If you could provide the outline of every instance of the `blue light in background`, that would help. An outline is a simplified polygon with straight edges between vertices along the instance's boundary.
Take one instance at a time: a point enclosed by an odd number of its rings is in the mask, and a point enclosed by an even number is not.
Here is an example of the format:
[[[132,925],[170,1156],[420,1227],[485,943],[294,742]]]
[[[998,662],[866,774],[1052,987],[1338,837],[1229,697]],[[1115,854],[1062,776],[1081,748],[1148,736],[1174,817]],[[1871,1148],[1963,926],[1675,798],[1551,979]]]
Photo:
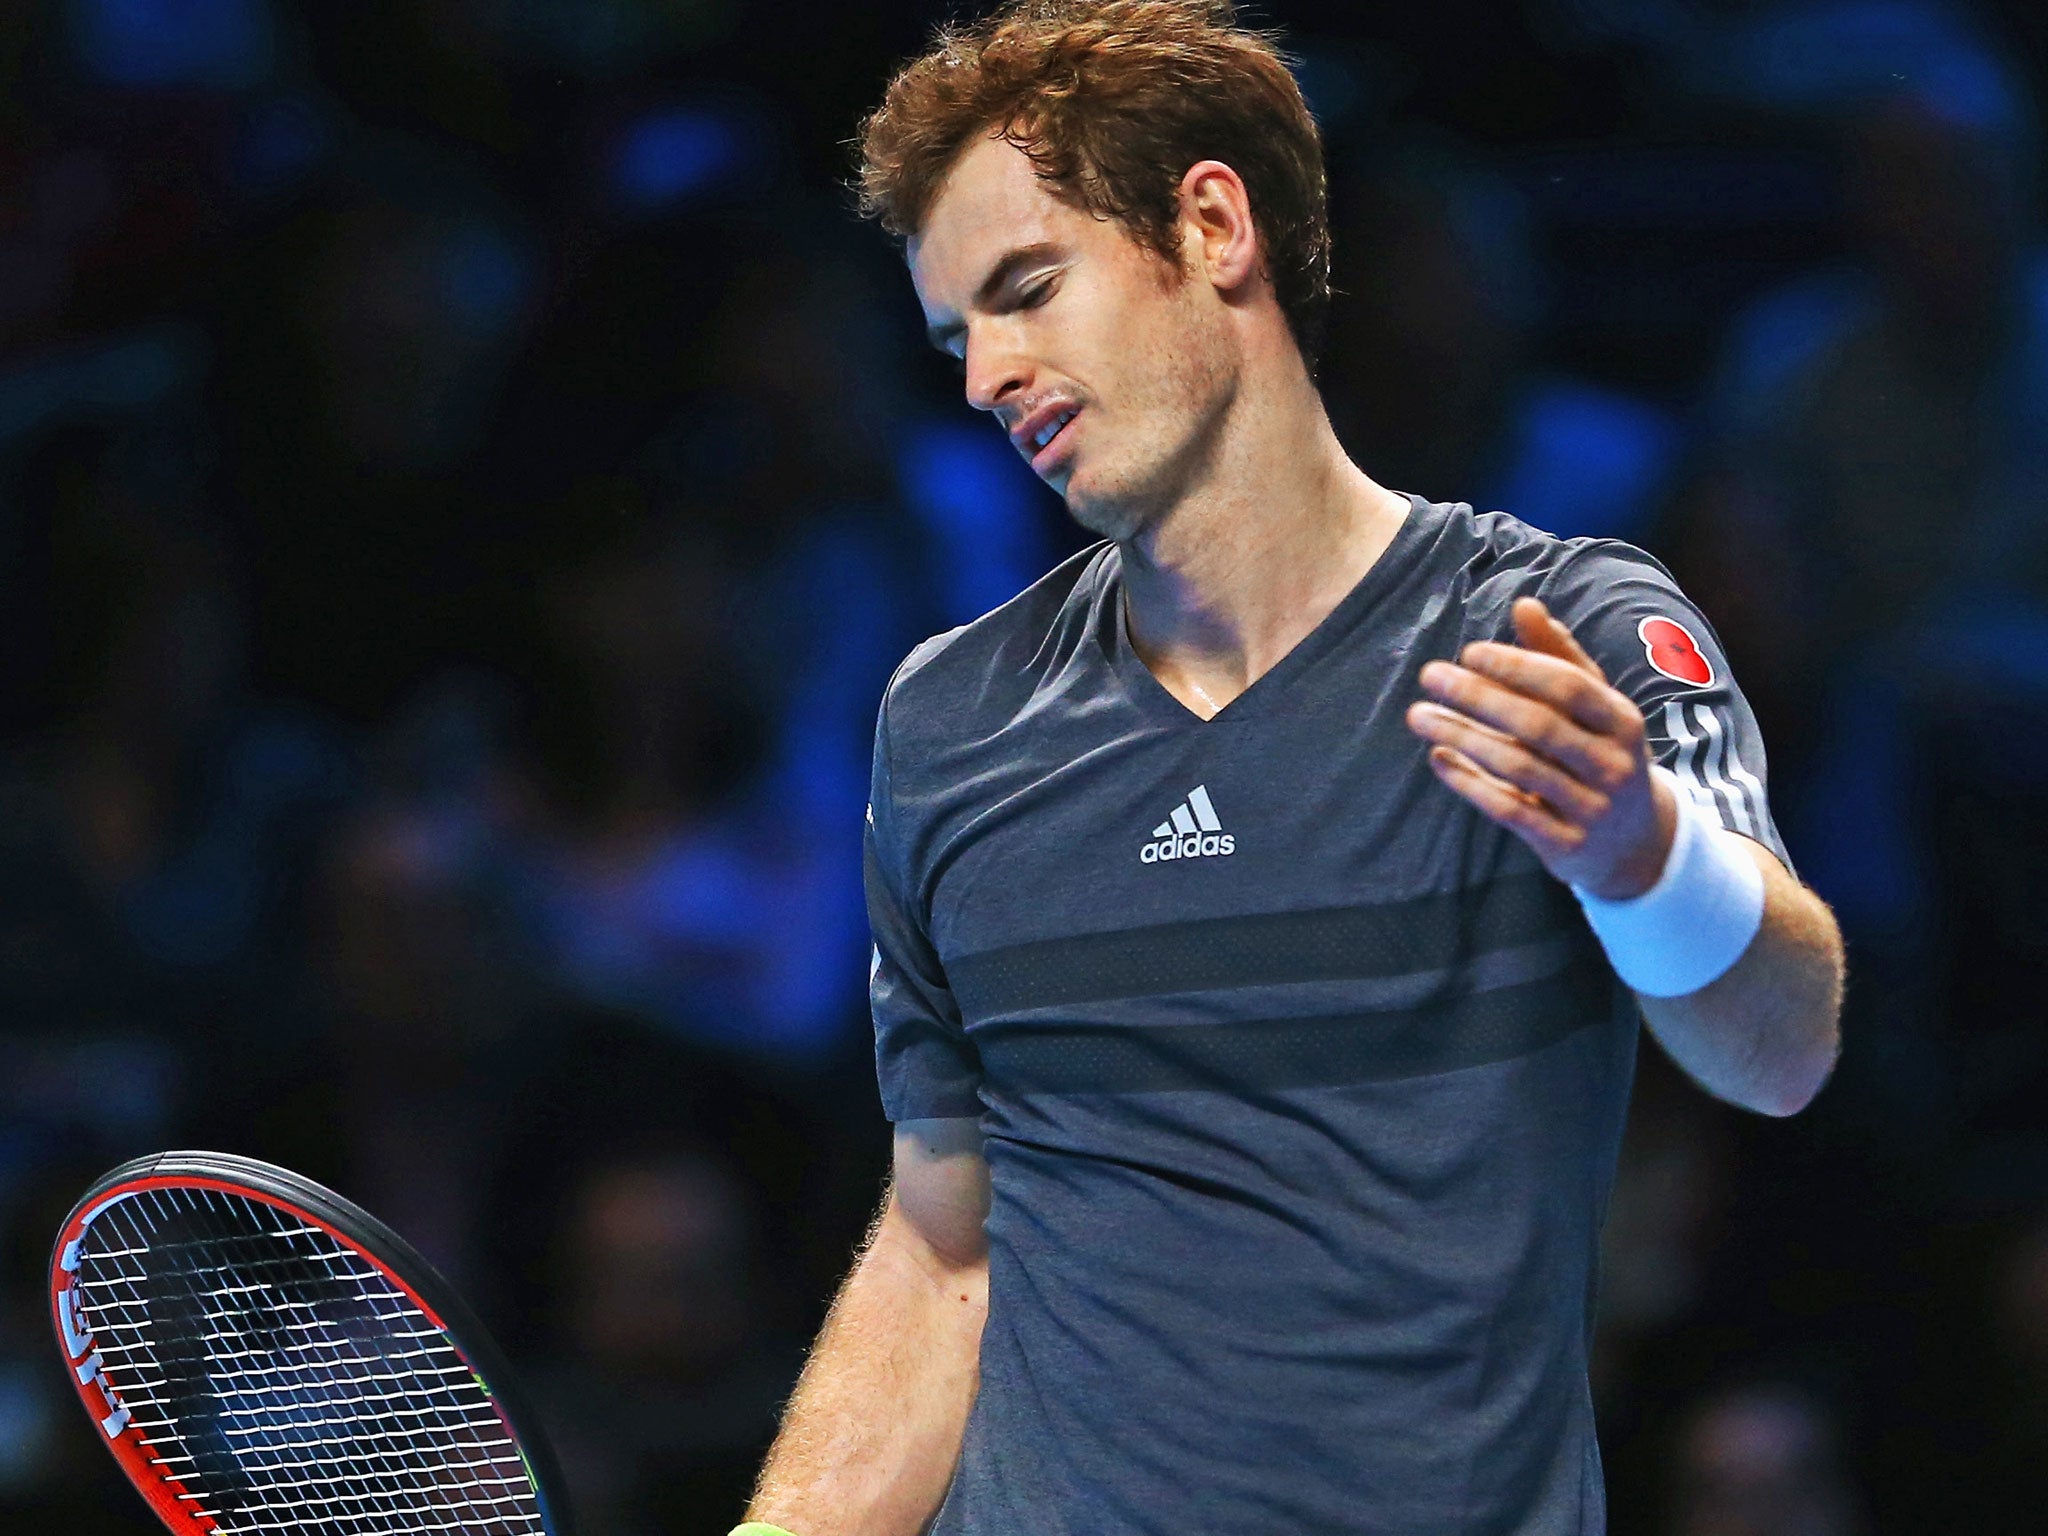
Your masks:
[[[759,164],[759,129],[750,132],[734,113],[701,106],[672,106],[653,111],[631,123],[612,148],[608,180],[616,199],[631,210],[646,212],[670,206],[730,185]]]
[[[450,236],[442,255],[442,284],[451,312],[468,326],[481,331],[496,331],[511,323],[535,283],[531,260],[512,239],[484,224],[468,224]]]
[[[1034,503],[1036,480],[994,425],[926,421],[906,432],[896,468],[907,501],[936,541],[947,621],[963,623],[1009,600],[1044,572],[1051,561],[1046,529]]]
[[[1996,139],[2028,133],[2032,118],[2021,88],[1956,10],[1927,0],[1816,0],[1764,12],[1739,30],[1726,66],[1739,83],[1738,93],[1788,107],[1822,107],[1860,99],[1908,94],[1959,128]]]
[[[1330,49],[1303,48],[1293,60],[1293,71],[1298,86],[1318,123],[1326,129],[1346,122],[1357,112],[1365,93],[1358,70],[1351,60]]]
[[[79,59],[90,73],[107,83],[124,86],[246,88],[266,77],[271,64],[274,36],[272,19],[264,0],[70,0],[70,28]]]
[[[1487,487],[1485,505],[1504,507],[1531,525],[1562,537],[1590,536],[1642,540],[1683,444],[1678,423],[1658,407],[1611,389],[1567,377],[1549,376],[1533,382],[1518,406],[1512,459],[1499,483]]]
[[[0,448],[21,440],[63,416],[81,410],[123,410],[160,404],[175,391],[192,385],[205,368],[209,349],[201,333],[172,321],[118,336],[93,340],[0,373]]]
[[[302,97],[284,96],[258,103],[246,114],[233,145],[231,167],[236,183],[249,192],[261,194],[282,191],[298,182],[331,148],[334,135],[331,126],[314,103]]]
[[[57,1404],[43,1382],[43,1374],[24,1360],[0,1361],[0,1496],[25,1493],[47,1472],[58,1424]]]

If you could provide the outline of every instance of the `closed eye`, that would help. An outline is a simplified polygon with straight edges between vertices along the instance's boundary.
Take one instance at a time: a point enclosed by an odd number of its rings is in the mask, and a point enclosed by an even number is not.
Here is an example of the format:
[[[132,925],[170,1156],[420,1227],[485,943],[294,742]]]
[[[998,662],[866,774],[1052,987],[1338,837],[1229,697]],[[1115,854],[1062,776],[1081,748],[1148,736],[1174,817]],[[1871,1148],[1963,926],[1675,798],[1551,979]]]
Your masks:
[[[1017,295],[1016,308],[1035,308],[1041,306],[1052,296],[1058,285],[1055,277],[1049,276],[1022,289]]]

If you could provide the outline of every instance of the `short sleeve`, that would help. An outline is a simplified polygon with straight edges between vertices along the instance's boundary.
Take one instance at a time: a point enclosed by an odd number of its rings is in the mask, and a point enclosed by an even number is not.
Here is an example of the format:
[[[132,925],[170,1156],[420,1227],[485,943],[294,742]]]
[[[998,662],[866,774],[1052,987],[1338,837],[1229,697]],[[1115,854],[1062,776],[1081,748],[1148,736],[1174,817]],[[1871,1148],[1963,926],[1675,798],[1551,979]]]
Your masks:
[[[864,832],[864,878],[873,949],[869,991],[874,1024],[878,1084],[884,1112],[892,1124],[914,1119],[978,1116],[981,1111],[979,1054],[968,1038],[936,950],[905,891],[915,888],[903,875],[891,787],[886,699],[877,726],[870,800]]]
[[[1605,540],[1574,543],[1571,555],[1545,579],[1536,593],[1644,714],[1652,757],[1676,776],[1692,800],[1713,811],[1724,827],[1764,844],[1790,870],[1792,864],[1769,809],[1765,750],[1753,713],[1730,672],[1721,644],[1710,624],[1657,560],[1629,545]]]

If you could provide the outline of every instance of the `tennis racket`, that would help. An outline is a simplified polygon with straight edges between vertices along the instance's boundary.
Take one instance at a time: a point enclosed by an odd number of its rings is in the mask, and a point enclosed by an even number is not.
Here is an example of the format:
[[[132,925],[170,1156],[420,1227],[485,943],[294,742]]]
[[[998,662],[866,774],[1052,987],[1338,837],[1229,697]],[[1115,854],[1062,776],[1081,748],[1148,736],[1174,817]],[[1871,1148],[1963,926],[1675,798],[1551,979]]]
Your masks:
[[[144,1498],[172,1531],[337,1536],[568,1536],[570,1527],[552,1457],[515,1393],[502,1357],[460,1299],[406,1242],[361,1209],[310,1180],[262,1162],[214,1153],[171,1152],[130,1161],[99,1179],[64,1222],[50,1270],[54,1325],[75,1386],[99,1436]]]

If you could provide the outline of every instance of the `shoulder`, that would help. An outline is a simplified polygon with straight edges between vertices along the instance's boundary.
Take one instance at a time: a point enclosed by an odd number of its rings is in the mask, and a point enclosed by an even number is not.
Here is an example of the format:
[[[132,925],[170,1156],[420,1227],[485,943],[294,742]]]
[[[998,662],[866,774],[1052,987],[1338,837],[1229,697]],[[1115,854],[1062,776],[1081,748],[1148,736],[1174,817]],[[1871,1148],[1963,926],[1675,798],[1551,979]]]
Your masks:
[[[1436,591],[1454,593],[1467,612],[1467,628],[1477,633],[1505,624],[1515,597],[1538,596],[1549,602],[1631,575],[1674,585],[1668,572],[1651,554],[1618,539],[1586,536],[1558,537],[1504,511],[1477,511],[1465,503],[1430,505],[1428,511],[1435,524],[1430,531],[1425,577]]]
[[[1093,643],[1092,632],[1119,560],[1114,544],[1100,543],[1073,555],[1009,601],[969,623],[923,641],[899,665],[884,694],[883,717],[888,733],[899,743],[918,738],[977,736],[989,733],[1028,710],[1033,700],[1074,666],[1084,646]]]
[[[1501,511],[1478,512],[1464,504],[1431,508],[1439,520],[1429,567],[1431,588],[1460,607],[1463,639],[1501,639],[1512,635],[1512,605],[1519,596],[1539,597],[1568,627],[1607,623],[1629,612],[1676,612],[1682,617],[1699,615],[1667,568],[1653,554],[1621,540],[1602,537],[1557,537]]]
[[[1642,626],[1655,621],[1677,626],[1686,646],[1719,654],[1720,642],[1705,614],[1683,591],[1673,574],[1651,553],[1620,540],[1588,538],[1565,540],[1532,592],[1612,672],[1616,645],[1631,654],[1637,640],[1649,643]]]
[[[1677,581],[1663,563],[1647,551],[1616,538],[1575,538],[1558,541],[1559,547],[1545,564],[1536,595],[1557,610],[1566,611],[1602,600],[1619,589],[1682,596]]]

